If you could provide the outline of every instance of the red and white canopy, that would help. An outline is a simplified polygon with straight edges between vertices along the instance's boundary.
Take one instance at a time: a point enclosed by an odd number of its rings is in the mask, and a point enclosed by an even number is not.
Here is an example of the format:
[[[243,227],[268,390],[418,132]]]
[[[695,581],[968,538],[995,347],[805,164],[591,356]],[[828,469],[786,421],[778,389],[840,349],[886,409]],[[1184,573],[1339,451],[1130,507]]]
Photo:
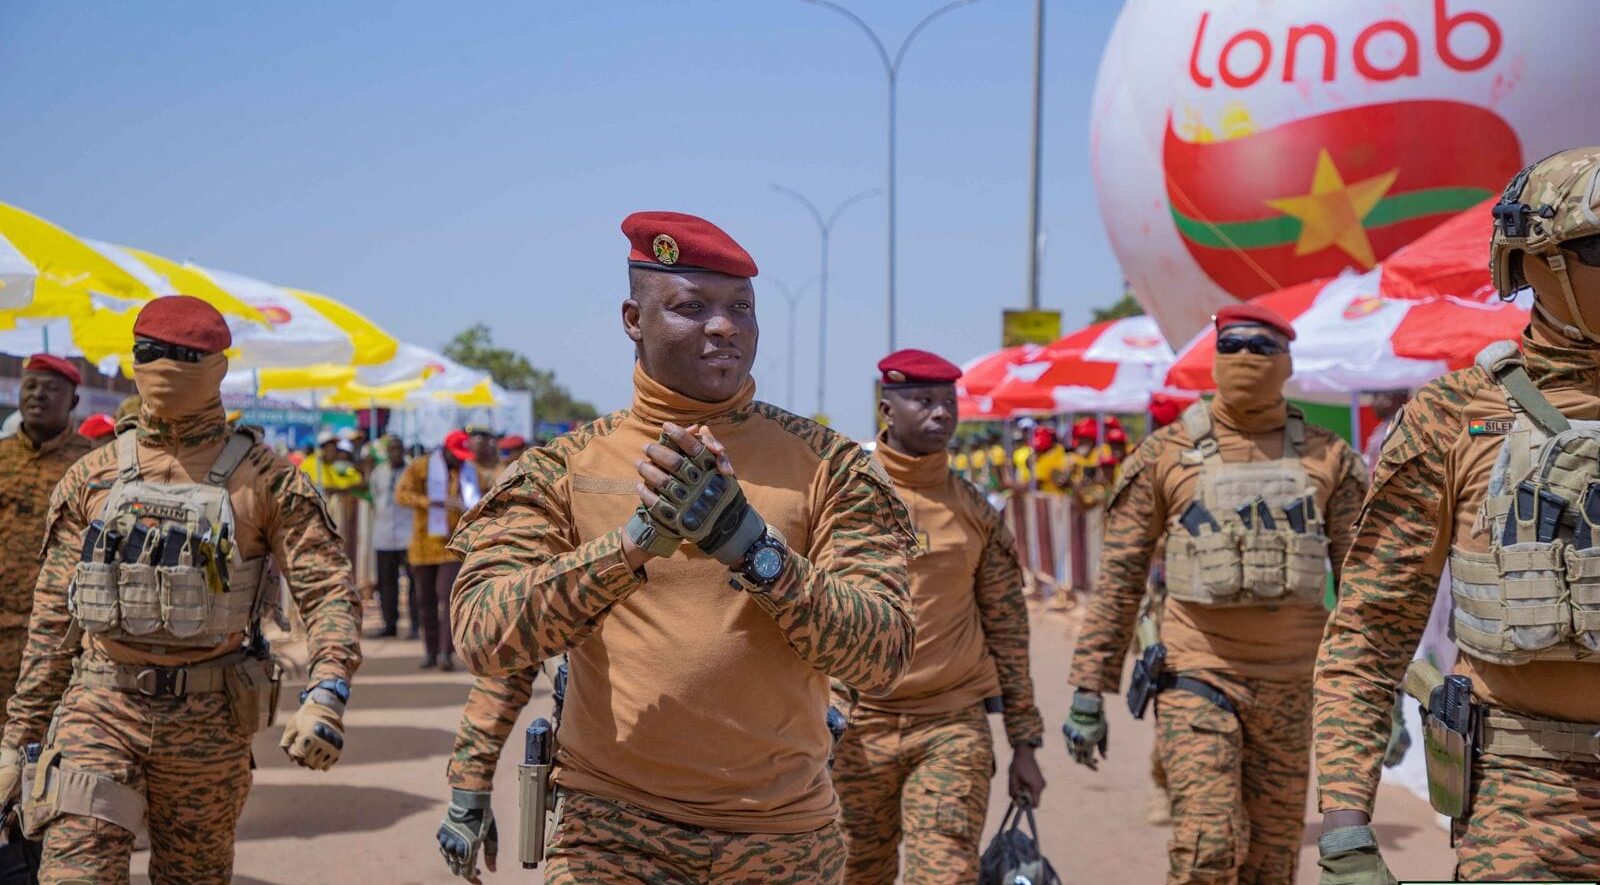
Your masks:
[[[1006,378],[989,393],[996,409],[1006,413],[1139,412],[1146,410],[1151,393],[1159,389],[1175,356],[1152,317],[1139,316],[1096,323],[1062,338],[1040,350],[1028,360],[1009,367]]]
[[[1308,282],[1251,299],[1291,320],[1298,336],[1292,347],[1294,370],[1290,393],[1310,396],[1418,387],[1443,374],[1470,365],[1478,352],[1494,341],[1517,338],[1528,319],[1530,304],[1526,292],[1513,303],[1500,303],[1492,285],[1486,259],[1492,226],[1492,199],[1440,225],[1367,272]],[[1215,352],[1215,332],[1207,328],[1183,349],[1167,376],[1167,385],[1181,390],[1207,391],[1215,388],[1211,370]]]
[[[998,420],[1008,417],[1010,413],[998,410],[989,395],[994,388],[1007,378],[1009,369],[1031,359],[1043,348],[1039,345],[1029,344],[1010,347],[974,358],[962,366],[963,373],[957,384],[959,420]]]

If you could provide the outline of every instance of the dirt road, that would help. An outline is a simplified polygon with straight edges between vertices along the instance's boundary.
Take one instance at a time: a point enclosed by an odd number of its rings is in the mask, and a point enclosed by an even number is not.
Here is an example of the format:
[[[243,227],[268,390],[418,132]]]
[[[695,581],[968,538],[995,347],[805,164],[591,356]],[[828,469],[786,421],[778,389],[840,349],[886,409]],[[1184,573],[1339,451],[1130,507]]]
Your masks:
[[[421,644],[400,640],[375,640],[365,643],[367,659],[356,680],[345,757],[330,773],[313,773],[291,766],[277,747],[280,726],[260,734],[254,749],[259,770],[240,828],[235,881],[246,885],[318,883],[453,883],[438,853],[434,834],[449,794],[443,776],[459,711],[472,677],[417,670]],[[1039,817],[1045,851],[1069,883],[1161,883],[1166,869],[1165,844],[1169,830],[1145,825],[1142,812],[1148,793],[1147,769],[1152,737],[1149,724],[1131,721],[1121,703],[1111,703],[1110,758],[1094,773],[1070,763],[1059,730],[1071,699],[1065,680],[1071,649],[1073,620],[1064,614],[1035,615],[1034,675],[1047,724],[1047,743],[1039,756],[1050,784]],[[1400,790],[1385,787],[1378,806],[1377,828],[1391,866],[1400,877],[1448,878],[1453,863],[1445,832],[1439,829],[1425,803]],[[515,764],[504,760],[496,781],[496,803],[506,864],[485,882],[537,882],[538,876],[515,866]],[[1299,883],[1315,883],[1315,825],[1305,838]],[[989,825],[993,829],[1005,807],[1003,780],[997,778]],[[532,707],[548,711],[548,685],[539,682]],[[136,872],[144,868],[143,854],[136,856]],[[285,696],[283,709],[293,709],[293,698]]]

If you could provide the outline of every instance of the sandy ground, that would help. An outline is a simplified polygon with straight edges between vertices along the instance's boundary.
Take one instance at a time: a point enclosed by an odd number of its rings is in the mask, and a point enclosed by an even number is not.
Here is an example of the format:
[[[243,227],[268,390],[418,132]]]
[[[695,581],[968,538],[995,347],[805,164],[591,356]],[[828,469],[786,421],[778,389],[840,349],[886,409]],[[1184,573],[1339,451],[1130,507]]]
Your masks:
[[[345,755],[332,771],[318,774],[291,766],[277,746],[281,725],[260,734],[254,747],[258,770],[239,830],[235,881],[249,885],[312,883],[446,883],[454,881],[439,856],[434,834],[449,795],[443,775],[460,709],[472,677],[417,670],[421,643],[401,640],[372,640],[365,644],[366,662],[356,679]],[[1040,760],[1049,783],[1039,814],[1044,850],[1068,883],[1161,883],[1165,872],[1166,830],[1143,823],[1152,735],[1149,724],[1130,720],[1122,703],[1111,703],[1110,756],[1096,773],[1070,763],[1059,729],[1071,699],[1066,680],[1074,623],[1070,615],[1038,613],[1034,619],[1034,675],[1048,730]],[[1401,790],[1384,787],[1378,805],[1376,826],[1390,865],[1400,878],[1449,878],[1453,861],[1445,832],[1438,828],[1426,803]],[[495,791],[506,864],[486,881],[538,882],[537,874],[520,870],[515,863],[515,763],[509,759],[501,764]],[[1305,836],[1299,883],[1316,883],[1314,822]],[[520,725],[549,707],[548,685],[541,680]],[[991,833],[1006,807],[1003,778],[996,778],[989,823]],[[135,857],[135,871],[143,870],[145,855]],[[1308,796],[1308,820],[1316,821]],[[285,712],[294,705],[286,691]]]

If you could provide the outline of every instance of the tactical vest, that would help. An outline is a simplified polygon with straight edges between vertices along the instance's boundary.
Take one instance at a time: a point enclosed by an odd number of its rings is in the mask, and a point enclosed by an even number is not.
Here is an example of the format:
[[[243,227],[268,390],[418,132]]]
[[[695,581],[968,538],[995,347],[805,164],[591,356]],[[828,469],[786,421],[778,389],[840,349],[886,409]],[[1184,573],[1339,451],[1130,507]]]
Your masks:
[[[267,597],[266,556],[244,561],[237,552],[235,519],[226,483],[257,441],[248,432],[234,432],[202,483],[151,483],[141,479],[136,433],[126,430],[115,442],[118,472],[97,522],[104,526],[93,546],[84,550],[68,595],[68,610],[87,633],[157,650],[218,647],[229,635],[249,632],[259,621]]]
[[[1514,343],[1501,341],[1480,353],[1477,362],[1501,387],[1515,420],[1494,462],[1479,524],[1490,531],[1490,551],[1478,553],[1452,545],[1450,560],[1453,635],[1460,649],[1477,658],[1499,664],[1517,665],[1537,660],[1600,661],[1600,481],[1600,422],[1568,420],[1540,393],[1527,374]]]
[[[1181,454],[1181,464],[1201,466],[1194,500],[1204,510],[1170,514],[1166,550],[1167,592],[1176,600],[1211,607],[1273,606],[1288,601],[1321,601],[1327,574],[1328,543],[1314,485],[1300,461],[1306,439],[1302,412],[1290,407],[1284,430],[1283,454],[1278,460],[1262,462],[1224,462],[1206,402],[1197,402],[1181,418],[1194,446]]]

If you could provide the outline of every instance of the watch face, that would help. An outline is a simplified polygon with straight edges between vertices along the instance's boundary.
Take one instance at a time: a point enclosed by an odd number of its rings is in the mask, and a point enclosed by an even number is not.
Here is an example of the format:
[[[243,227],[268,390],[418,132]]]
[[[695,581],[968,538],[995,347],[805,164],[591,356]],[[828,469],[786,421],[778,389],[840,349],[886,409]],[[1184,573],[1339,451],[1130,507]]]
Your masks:
[[[751,574],[759,581],[768,582],[776,579],[782,570],[785,559],[783,549],[777,546],[762,545],[752,554],[749,565]]]

